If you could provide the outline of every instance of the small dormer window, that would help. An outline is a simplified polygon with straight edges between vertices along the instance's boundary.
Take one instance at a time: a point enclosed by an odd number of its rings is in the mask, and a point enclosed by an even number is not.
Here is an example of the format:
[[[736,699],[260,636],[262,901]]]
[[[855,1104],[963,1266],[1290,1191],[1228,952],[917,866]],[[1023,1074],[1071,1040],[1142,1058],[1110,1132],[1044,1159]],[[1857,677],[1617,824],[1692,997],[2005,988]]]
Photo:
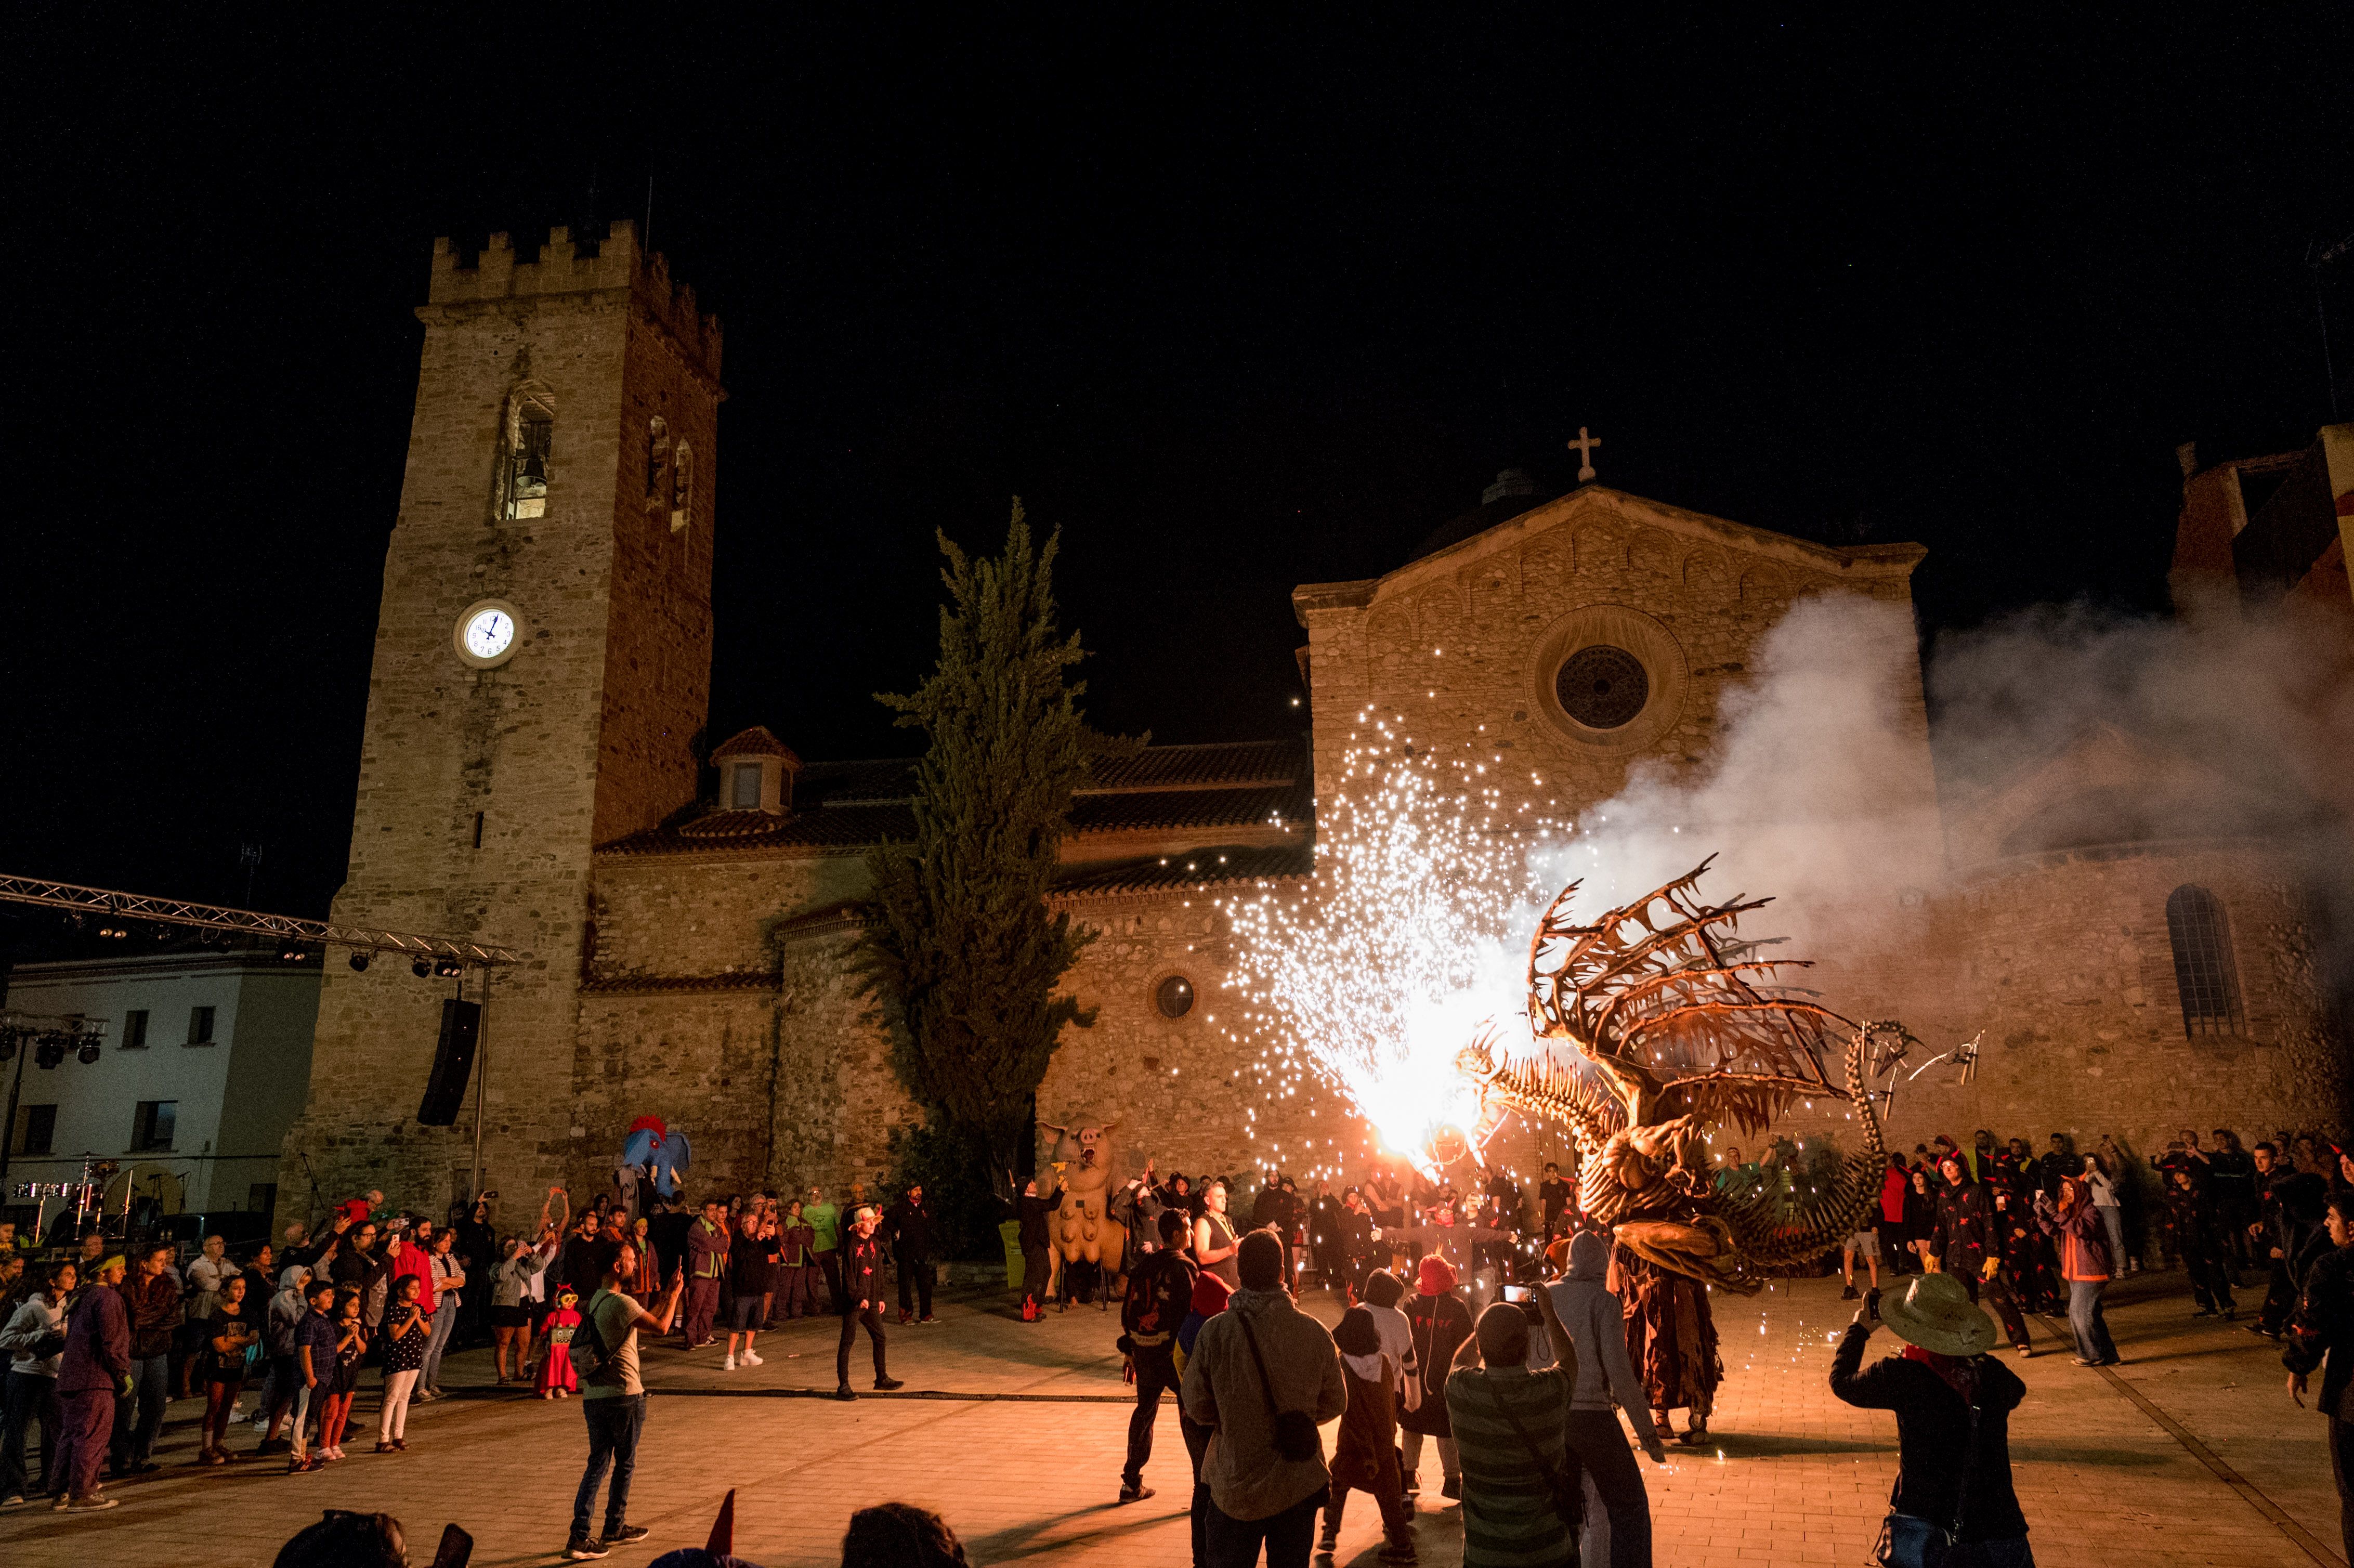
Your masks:
[[[792,812],[792,779],[801,765],[799,758],[765,727],[756,726],[729,739],[712,753],[709,760],[716,772],[718,813],[758,811],[786,818]]]

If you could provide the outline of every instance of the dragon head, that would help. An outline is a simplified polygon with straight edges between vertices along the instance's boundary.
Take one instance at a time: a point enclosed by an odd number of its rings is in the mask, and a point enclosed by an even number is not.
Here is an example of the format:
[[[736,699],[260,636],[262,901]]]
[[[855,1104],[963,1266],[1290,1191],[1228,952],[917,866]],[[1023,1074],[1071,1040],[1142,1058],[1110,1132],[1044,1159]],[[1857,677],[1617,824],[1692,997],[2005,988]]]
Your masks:
[[[1502,1070],[1492,1049],[1497,1033],[1492,1025],[1483,1025],[1471,1040],[1459,1050],[1455,1058],[1456,1069],[1484,1089],[1495,1081]]]

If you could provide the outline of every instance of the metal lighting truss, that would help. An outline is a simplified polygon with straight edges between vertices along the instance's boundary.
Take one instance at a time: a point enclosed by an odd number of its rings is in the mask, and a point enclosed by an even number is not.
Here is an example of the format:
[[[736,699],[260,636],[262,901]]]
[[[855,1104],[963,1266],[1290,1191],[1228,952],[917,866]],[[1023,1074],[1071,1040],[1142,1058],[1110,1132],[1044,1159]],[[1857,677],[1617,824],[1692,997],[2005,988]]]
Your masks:
[[[521,963],[525,955],[514,948],[458,938],[415,934],[350,926],[62,883],[46,879],[0,874],[0,902],[31,905],[77,916],[182,926],[198,929],[263,936],[284,942],[338,947],[361,951],[452,960],[467,966],[484,969]]]

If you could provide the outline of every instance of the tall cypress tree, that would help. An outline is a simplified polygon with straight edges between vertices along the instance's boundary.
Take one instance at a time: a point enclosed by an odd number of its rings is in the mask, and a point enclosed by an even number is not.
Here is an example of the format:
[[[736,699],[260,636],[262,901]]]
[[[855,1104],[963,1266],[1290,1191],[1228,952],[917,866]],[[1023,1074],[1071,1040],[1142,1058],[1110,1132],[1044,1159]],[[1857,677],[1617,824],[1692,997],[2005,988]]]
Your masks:
[[[970,1234],[1032,1135],[1033,1099],[1066,1024],[1091,1025],[1095,1014],[1054,990],[1094,933],[1045,908],[1070,803],[1093,756],[1131,747],[1090,732],[1078,707],[1080,638],[1059,634],[1051,584],[1059,535],[1035,549],[1017,497],[1002,556],[976,561],[940,534],[949,600],[940,609],[938,663],[914,694],[876,695],[898,713],[897,725],[925,730],[929,746],[917,770],[913,842],[884,843],[869,856],[874,890],[868,907],[867,973],[890,1021],[893,1068],[927,1118],[917,1148],[901,1150],[903,1174],[927,1176],[949,1224]]]

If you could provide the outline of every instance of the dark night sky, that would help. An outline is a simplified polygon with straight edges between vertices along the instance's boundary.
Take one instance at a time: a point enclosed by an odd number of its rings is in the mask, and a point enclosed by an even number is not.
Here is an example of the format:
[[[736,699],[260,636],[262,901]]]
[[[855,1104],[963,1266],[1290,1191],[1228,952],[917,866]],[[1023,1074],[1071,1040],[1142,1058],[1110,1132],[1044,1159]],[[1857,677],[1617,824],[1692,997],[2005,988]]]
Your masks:
[[[2342,5],[2309,4],[2017,26],[1983,9],[1935,30],[1761,21],[1514,28],[1442,19],[1174,19],[1161,31],[949,31],[902,20],[720,35],[684,12],[531,12],[527,29],[493,35],[472,11],[360,36],[241,29],[227,11],[168,26],[96,23],[64,6],[14,14],[9,344],[21,484],[1,538],[0,869],[236,901],[239,840],[266,844],[258,904],[322,913],[343,868],[382,556],[398,498],[429,239],[640,214],[653,177],[652,236],[729,335],[719,469],[714,734],[764,721],[811,758],[907,749],[868,694],[911,683],[929,659],[936,528],[993,548],[1011,493],[1064,535],[1065,619],[1086,633],[1095,720],[1169,742],[1279,734],[1295,726],[1293,584],[1379,575],[1509,463],[1567,487],[1566,436],[1594,426],[1607,484],[1827,542],[1916,539],[1933,552],[1915,581],[1926,636],[2043,599],[2162,609],[2182,439],[2220,456],[2304,445],[2329,411],[2308,248],[2354,230],[2354,30]],[[2354,257],[2327,275],[2342,404],[2354,413]]]

